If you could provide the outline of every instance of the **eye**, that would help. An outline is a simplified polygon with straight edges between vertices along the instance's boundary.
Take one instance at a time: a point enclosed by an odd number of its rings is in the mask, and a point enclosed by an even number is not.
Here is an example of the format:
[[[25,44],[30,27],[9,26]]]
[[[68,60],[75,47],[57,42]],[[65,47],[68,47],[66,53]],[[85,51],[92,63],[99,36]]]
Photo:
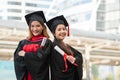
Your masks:
[[[58,30],[59,31],[61,31],[60,27]]]
[[[36,25],[36,27],[40,27],[40,25]]]
[[[31,25],[31,27],[34,27],[34,25]]]
[[[63,28],[63,30],[66,30],[66,28]]]
[[[38,24],[40,25],[36,25],[36,27],[42,27],[42,25]]]

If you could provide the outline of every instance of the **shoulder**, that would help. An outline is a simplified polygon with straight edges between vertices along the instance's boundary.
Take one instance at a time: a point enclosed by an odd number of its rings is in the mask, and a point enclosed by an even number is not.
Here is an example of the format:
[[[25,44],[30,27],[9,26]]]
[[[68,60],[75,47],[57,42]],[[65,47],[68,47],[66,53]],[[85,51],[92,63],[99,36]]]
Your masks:
[[[49,46],[53,45],[51,40],[48,38],[47,37],[45,44],[45,46]]]
[[[48,42],[52,42],[48,37],[47,40]]]
[[[74,48],[75,47],[70,46],[71,50],[76,53],[83,54],[81,52]]]
[[[52,42],[52,43],[55,48],[56,44],[58,46],[60,45],[55,41]]]
[[[72,47],[70,47],[73,52],[75,57],[76,57],[77,60],[80,60],[79,64],[80,62],[83,63],[83,56],[81,52]]]
[[[19,41],[19,45],[24,45],[27,41],[28,40],[24,39]]]
[[[46,43],[52,44],[52,41],[48,38],[47,37]]]
[[[21,40],[20,39],[19,43],[23,44],[28,41],[25,39]]]

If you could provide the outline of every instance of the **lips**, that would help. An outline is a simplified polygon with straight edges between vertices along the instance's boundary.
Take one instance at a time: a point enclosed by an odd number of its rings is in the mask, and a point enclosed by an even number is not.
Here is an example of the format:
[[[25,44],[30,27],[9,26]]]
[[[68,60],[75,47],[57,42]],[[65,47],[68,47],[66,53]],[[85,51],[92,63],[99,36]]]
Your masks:
[[[34,31],[32,32],[34,35],[38,35],[39,33],[39,31]]]
[[[39,33],[39,31],[33,31],[33,33]]]
[[[60,34],[60,36],[64,37],[65,36],[67,35],[65,34]]]

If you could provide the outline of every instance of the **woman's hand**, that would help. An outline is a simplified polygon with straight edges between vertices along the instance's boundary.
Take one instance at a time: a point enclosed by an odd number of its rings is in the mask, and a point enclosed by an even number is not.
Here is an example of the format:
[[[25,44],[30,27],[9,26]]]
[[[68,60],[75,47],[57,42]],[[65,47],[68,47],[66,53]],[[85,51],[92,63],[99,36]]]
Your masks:
[[[24,57],[25,53],[22,49],[18,54],[20,56]]]
[[[67,58],[67,60],[73,64],[75,62],[76,58],[72,57],[74,56],[68,55]]]

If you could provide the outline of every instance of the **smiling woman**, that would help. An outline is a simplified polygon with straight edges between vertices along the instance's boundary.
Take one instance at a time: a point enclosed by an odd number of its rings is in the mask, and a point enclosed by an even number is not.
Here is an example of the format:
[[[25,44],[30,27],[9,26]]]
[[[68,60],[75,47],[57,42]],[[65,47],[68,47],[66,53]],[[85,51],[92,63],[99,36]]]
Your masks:
[[[51,78],[53,78],[50,80],[82,80],[83,72],[82,66],[83,62],[83,59],[82,54],[75,49],[71,46],[70,45],[65,43],[64,40],[66,38],[67,32],[67,30],[69,35],[69,28],[68,23],[64,16],[62,15],[55,17],[51,19],[46,23],[49,28],[50,29],[54,36],[54,42],[53,40],[54,49],[51,55],[51,76],[52,74]],[[61,51],[63,55],[59,54],[59,51],[61,54]],[[56,48],[56,46],[60,47],[61,48]],[[68,31],[67,29],[66,27],[68,27]]]
[[[22,39],[19,43],[17,48],[16,49],[14,53],[14,63],[16,76],[17,80],[49,80],[49,56],[51,52],[50,50],[51,50],[52,43],[49,39],[49,36],[47,32],[45,24],[44,24],[46,21],[43,11],[35,11],[35,12],[27,14],[26,16],[25,14],[25,18],[29,28],[29,35],[26,39]],[[42,41],[46,41],[44,43],[44,45],[40,45],[44,42]],[[44,40],[45,39],[47,40]]]

